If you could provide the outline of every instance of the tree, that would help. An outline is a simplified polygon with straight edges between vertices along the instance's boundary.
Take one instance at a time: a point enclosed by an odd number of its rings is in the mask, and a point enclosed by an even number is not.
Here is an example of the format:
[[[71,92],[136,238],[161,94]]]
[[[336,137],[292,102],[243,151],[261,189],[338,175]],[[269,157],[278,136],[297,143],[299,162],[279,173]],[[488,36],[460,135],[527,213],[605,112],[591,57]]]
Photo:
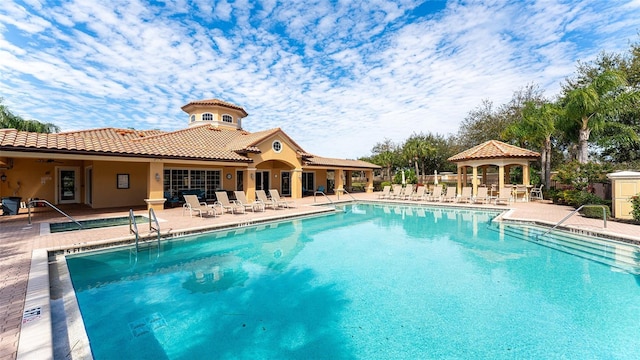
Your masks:
[[[386,170],[386,177],[390,182],[391,178],[391,171],[394,165],[398,163],[399,153],[398,148],[390,139],[386,139],[381,143],[377,143],[372,149],[373,156],[370,159],[371,162],[382,167]],[[383,180],[385,177],[383,174]]]
[[[542,91],[537,84],[529,84],[514,92],[510,101],[501,105],[496,109],[491,101],[487,100],[483,100],[481,105],[469,112],[467,116],[463,121],[458,132],[458,143],[464,148],[470,148],[479,144],[491,140],[495,140],[508,126],[521,120],[522,116],[522,109],[527,102],[541,103],[545,102]]]
[[[425,136],[422,134],[418,134],[420,135],[414,133],[405,143],[402,148],[402,153],[404,158],[409,164],[413,164],[415,168],[415,175],[418,176],[420,175],[419,166],[421,166],[422,170],[423,177],[425,174],[424,159],[434,151],[433,147],[425,140]]]
[[[623,73],[615,70],[606,70],[594,78],[591,82],[581,87],[568,91],[563,99],[565,115],[565,124],[568,131],[577,127],[578,133],[578,148],[577,159],[579,163],[586,163],[588,159],[588,145],[591,132],[602,130],[608,118],[615,117],[635,95],[627,90],[627,82]]]
[[[60,128],[52,123],[44,123],[34,120],[26,120],[19,116],[12,113],[6,105],[2,104],[3,99],[0,97],[0,128],[10,128],[23,131],[46,133],[51,133],[60,132]]]
[[[522,120],[513,124],[506,129],[503,136],[518,138],[521,143],[526,143],[535,147],[541,149],[541,177],[545,186],[549,187],[550,181],[552,146],[552,137],[558,132],[557,125],[563,115],[561,107],[555,103],[547,102],[540,104],[531,101],[526,103],[522,111]]]
[[[600,127],[590,134],[589,142],[598,145],[590,148],[600,161],[627,162],[637,161],[640,157],[640,140],[637,136],[640,132],[640,97],[637,93],[640,88],[640,43],[633,43],[628,52],[619,54],[602,52],[595,60],[588,62],[579,62],[574,77],[566,79],[563,89],[565,95],[574,90],[587,87],[605,72],[610,71],[622,73],[627,80],[628,86],[619,91],[620,99],[613,109],[614,114],[606,117],[606,121],[601,122]],[[578,125],[568,122],[564,127],[566,139],[579,144],[580,131]],[[579,154],[580,147],[576,146],[574,152]],[[574,148],[569,147],[573,153]]]

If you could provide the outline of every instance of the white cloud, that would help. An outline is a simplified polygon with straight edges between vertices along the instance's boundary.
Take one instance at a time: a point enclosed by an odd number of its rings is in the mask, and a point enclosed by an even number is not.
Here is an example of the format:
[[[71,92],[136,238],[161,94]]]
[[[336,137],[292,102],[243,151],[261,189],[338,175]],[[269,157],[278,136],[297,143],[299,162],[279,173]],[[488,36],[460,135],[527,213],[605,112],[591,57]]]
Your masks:
[[[508,101],[514,91],[532,82],[540,84],[550,97],[557,93],[561,81],[573,72],[577,59],[588,60],[602,50],[623,52],[637,36],[638,3],[600,0],[566,2],[558,0],[515,2],[505,0],[448,2],[442,12],[419,17],[412,13],[419,1],[292,1],[284,4],[271,0],[257,2],[198,1],[191,9],[189,1],[169,1],[152,6],[142,2],[121,0],[101,4],[70,0],[63,3],[31,0],[22,7],[7,1],[0,4],[0,94],[11,109],[27,117],[56,123],[65,130],[109,126],[175,130],[188,124],[180,106],[191,100],[216,97],[242,105],[251,115],[242,123],[250,132],[280,126],[308,151],[320,155],[351,158],[367,155],[374,144],[388,138],[399,143],[415,132],[456,133],[461,120],[485,98],[497,104]]]

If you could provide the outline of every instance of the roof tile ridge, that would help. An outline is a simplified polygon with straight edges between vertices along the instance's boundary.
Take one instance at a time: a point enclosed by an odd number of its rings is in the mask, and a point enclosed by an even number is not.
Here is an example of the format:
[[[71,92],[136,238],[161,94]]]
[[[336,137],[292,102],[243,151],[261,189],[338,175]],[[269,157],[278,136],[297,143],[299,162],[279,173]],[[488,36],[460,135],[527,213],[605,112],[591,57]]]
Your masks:
[[[64,131],[56,134],[65,135],[72,135],[84,133],[92,133],[100,131],[109,130],[131,130],[129,129],[123,129],[112,127],[105,127],[101,128],[87,129]]]

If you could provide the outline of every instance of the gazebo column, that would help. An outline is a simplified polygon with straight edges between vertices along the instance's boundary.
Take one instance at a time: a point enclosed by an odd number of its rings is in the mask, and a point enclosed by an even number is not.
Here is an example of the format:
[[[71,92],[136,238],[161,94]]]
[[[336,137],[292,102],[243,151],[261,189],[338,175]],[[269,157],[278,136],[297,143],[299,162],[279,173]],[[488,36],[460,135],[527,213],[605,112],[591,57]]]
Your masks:
[[[503,184],[510,184],[510,167],[511,166],[507,165],[505,166],[504,167],[504,171]]]
[[[505,176],[505,169],[503,165],[500,165],[499,167],[498,176],[498,180],[499,184],[498,191],[503,188],[505,184],[504,180]]]
[[[462,179],[462,175],[461,173],[464,166],[458,164],[457,171],[457,193],[461,193],[462,184],[461,183]]]
[[[522,166],[523,170],[523,185],[527,185],[526,186],[530,185],[530,181],[529,166],[530,165],[526,164]]]
[[[478,167],[474,166],[472,168],[472,193],[474,197],[477,195],[478,184],[477,177],[478,173],[477,168]]]
[[[485,165],[483,166],[482,167],[482,183],[486,185],[487,185],[487,166]]]

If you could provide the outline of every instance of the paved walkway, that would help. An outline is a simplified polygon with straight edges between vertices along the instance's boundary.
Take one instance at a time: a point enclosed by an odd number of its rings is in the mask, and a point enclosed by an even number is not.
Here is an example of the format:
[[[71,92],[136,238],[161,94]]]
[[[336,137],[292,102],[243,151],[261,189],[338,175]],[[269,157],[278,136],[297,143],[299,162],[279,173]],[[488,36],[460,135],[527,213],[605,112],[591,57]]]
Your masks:
[[[127,226],[48,234],[40,234],[40,224],[67,220],[54,211],[39,212],[32,214],[32,224],[28,225],[28,219],[25,209],[21,209],[21,214],[13,216],[0,216],[0,360],[16,358],[25,301],[26,292],[33,251],[37,249],[58,250],[105,242],[128,241],[132,239]],[[157,212],[162,234],[198,231],[231,225],[326,211],[326,207],[309,206],[314,204],[314,197],[308,197],[296,201],[296,208],[241,214],[228,214],[215,218],[190,217],[183,214],[181,208],[169,209]],[[539,223],[554,224],[574,210],[570,207],[554,205],[546,202],[531,202],[529,203],[513,203],[509,206],[495,205],[446,204],[449,206],[485,207],[509,210],[502,218],[512,220],[535,221]],[[640,226],[610,221],[604,229],[603,219],[590,219],[575,215],[565,222],[565,226],[606,234],[640,244]],[[77,220],[109,217],[128,216],[128,209],[95,210],[77,206],[64,209]],[[353,194],[358,200],[377,200],[377,194],[363,194]],[[147,225],[140,225],[141,235],[147,235]],[[145,208],[135,209],[136,214],[147,215]],[[326,199],[320,197],[316,199],[318,203],[327,203]],[[352,200],[349,196],[341,196],[341,200]],[[329,196],[332,201],[337,202],[337,196]]]

